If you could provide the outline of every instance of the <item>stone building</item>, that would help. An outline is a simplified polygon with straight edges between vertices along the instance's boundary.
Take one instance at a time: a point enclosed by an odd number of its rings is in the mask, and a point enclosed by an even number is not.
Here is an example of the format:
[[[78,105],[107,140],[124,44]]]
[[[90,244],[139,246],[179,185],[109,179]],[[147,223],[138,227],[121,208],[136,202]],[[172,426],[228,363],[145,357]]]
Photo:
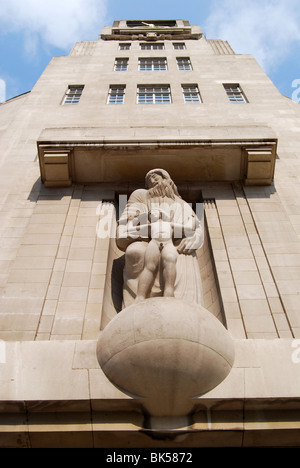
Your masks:
[[[0,105],[1,182],[0,309],[0,447],[6,447],[250,447],[299,446],[300,434],[300,200],[300,106],[281,94],[251,55],[237,55],[226,41],[206,39],[200,28],[182,20],[170,21],[115,21],[112,27],[104,27],[98,40],[76,43],[69,56],[54,57],[30,93],[12,99]],[[204,307],[224,325],[234,342],[235,362],[226,379],[203,395],[194,395],[192,412],[181,423],[165,415],[153,426],[149,420],[142,395],[135,395],[115,385],[104,373],[97,359],[96,348],[99,335],[122,308],[123,253],[116,246],[114,228],[125,202],[133,191],[143,187],[146,172],[157,167],[168,171],[184,200],[196,209],[204,209],[201,221],[205,234],[204,244],[197,253],[202,281]]]

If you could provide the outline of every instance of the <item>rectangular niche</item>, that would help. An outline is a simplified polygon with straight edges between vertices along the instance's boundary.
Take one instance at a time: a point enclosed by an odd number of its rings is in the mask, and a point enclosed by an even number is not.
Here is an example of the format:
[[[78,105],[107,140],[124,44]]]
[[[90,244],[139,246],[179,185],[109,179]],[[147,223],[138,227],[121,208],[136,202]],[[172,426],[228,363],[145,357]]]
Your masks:
[[[119,249],[116,244],[116,239],[111,238],[109,242],[109,246],[106,277],[103,306],[102,312],[101,329],[104,329],[109,322],[122,310],[123,271],[125,263],[125,253]],[[225,321],[220,293],[217,279],[215,269],[208,231],[205,219],[203,219],[202,225],[205,231],[205,238],[203,247],[196,252],[202,282],[203,298],[203,306],[208,310],[225,325]],[[112,203],[111,208],[115,216],[117,211]],[[117,219],[112,220],[112,226],[116,223]]]

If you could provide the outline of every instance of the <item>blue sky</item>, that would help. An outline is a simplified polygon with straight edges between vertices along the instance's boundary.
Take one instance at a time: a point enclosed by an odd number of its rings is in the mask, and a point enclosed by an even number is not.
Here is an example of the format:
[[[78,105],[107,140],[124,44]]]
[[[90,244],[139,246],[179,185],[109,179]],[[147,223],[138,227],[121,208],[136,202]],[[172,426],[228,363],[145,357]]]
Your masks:
[[[0,102],[13,97],[31,90],[53,56],[67,55],[76,41],[97,40],[103,26],[120,19],[187,19],[193,24],[199,24],[207,38],[219,38],[229,41],[236,53],[253,54],[282,94],[300,102],[300,15],[299,0],[163,0],[71,0],[2,0],[0,7]]]

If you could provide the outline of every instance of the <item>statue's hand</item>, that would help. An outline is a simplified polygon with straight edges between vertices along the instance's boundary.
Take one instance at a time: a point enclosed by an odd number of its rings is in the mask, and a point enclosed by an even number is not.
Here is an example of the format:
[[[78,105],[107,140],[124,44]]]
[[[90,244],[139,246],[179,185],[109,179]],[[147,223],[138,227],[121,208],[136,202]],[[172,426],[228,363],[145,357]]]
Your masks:
[[[203,243],[203,239],[201,237],[198,232],[195,232],[193,236],[184,238],[182,240],[177,248],[178,253],[181,254],[191,255],[192,254],[201,247]]]
[[[162,220],[166,222],[170,222],[171,220],[171,213],[164,209],[160,208],[153,208],[149,213],[149,218],[151,222],[155,222],[159,220]]]

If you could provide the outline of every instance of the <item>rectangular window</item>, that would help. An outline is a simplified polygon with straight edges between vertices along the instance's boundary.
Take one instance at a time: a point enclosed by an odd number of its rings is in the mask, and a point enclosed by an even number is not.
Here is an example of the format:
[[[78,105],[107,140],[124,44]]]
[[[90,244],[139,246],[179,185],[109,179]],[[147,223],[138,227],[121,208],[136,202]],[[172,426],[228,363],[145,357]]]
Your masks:
[[[183,94],[185,103],[201,103],[201,100],[199,90],[197,85],[182,85]]]
[[[124,85],[111,85],[109,90],[108,103],[113,105],[122,104],[124,103],[125,91],[126,86]]]
[[[128,63],[129,59],[127,58],[116,58],[115,63],[114,71],[127,71],[128,67]]]
[[[186,48],[186,47],[185,43],[173,43],[173,46],[175,50],[185,50]]]
[[[245,96],[239,84],[224,84],[224,87],[228,97],[229,101],[233,103],[246,103],[247,101]]]
[[[164,50],[164,43],[141,43],[140,46],[141,50]]]
[[[181,70],[192,70],[191,62],[189,57],[178,57],[177,60],[178,69]]]
[[[131,47],[131,43],[120,43],[119,46],[119,50],[130,50]]]
[[[82,85],[74,86],[69,86],[64,99],[63,104],[65,105],[74,104],[78,104],[84,88],[84,86]]]
[[[141,84],[138,88],[138,104],[167,104],[171,103],[171,94],[169,85],[149,85],[145,86]]]
[[[142,71],[162,71],[167,70],[167,62],[166,58],[140,58],[139,61],[139,70]]]

